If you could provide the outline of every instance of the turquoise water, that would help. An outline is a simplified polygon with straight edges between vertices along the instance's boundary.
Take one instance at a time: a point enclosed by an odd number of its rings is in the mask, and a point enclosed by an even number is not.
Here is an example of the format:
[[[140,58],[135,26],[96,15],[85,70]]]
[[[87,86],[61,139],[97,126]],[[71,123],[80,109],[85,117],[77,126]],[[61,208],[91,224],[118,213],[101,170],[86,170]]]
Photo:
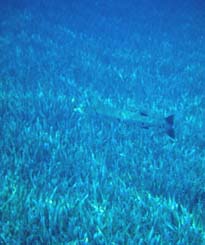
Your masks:
[[[79,1],[15,1],[9,0],[0,2],[0,244],[55,244],[83,244],[117,244],[154,244],[201,245],[205,244],[205,51],[205,4],[201,1],[187,1],[183,3],[140,0],[116,1]],[[172,120],[165,119],[171,115]]]

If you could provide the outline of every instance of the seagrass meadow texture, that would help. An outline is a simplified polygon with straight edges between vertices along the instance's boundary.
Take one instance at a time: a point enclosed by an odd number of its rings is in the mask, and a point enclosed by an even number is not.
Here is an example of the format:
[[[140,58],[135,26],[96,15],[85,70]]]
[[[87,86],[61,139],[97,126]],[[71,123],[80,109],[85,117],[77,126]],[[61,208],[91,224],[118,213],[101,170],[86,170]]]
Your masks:
[[[205,48],[203,23],[205,23],[204,16],[196,10],[188,12],[176,13],[172,20],[165,21],[167,14],[163,5],[162,11],[152,9],[150,20],[146,20],[143,13],[139,9],[135,18],[126,16],[127,8],[131,9],[132,1],[112,5],[111,0],[101,7],[101,1],[93,3],[86,0],[84,4],[78,1],[56,5],[51,0],[46,7],[37,3],[31,6],[24,0],[20,5],[10,1],[8,6],[2,4],[0,20],[0,244],[47,244],[80,245],[90,244],[105,245],[131,244],[201,245],[205,244],[205,99],[205,72]],[[144,116],[152,119],[157,124],[145,130],[134,123],[128,123],[122,118],[113,118],[120,110],[132,112],[141,111]],[[175,139],[170,139],[159,127],[167,115],[174,115]],[[163,20],[159,26],[154,21],[154,15]],[[145,0],[143,5],[139,5],[142,11],[146,9]],[[164,27],[170,27],[169,31],[164,31]],[[129,15],[134,15],[134,9]]]

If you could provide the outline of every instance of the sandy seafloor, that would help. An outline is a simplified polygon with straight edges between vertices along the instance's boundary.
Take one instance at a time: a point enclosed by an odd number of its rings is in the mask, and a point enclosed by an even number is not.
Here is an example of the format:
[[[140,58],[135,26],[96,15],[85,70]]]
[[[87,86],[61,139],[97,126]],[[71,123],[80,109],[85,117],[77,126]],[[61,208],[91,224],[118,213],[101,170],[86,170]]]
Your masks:
[[[197,245],[205,244],[205,45],[205,6],[202,1],[189,1],[185,3],[166,3],[143,1],[67,1],[70,3],[50,1],[32,4],[26,1],[10,1],[0,3],[0,244],[109,244],[152,244]],[[146,130],[122,120],[116,120],[92,113],[87,113],[95,101],[99,100],[106,105],[111,105],[128,110],[141,110],[159,123],[168,115],[174,115],[175,140],[155,128]]]

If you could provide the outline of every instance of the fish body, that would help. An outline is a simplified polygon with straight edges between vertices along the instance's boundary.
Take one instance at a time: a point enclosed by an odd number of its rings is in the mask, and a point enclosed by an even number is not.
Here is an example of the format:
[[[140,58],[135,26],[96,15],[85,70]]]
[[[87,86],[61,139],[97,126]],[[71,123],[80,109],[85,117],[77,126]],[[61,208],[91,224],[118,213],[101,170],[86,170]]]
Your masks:
[[[113,106],[104,104],[98,104],[93,106],[92,105],[92,110],[96,113],[102,116],[120,120],[121,121],[131,123],[143,129],[152,129],[150,128],[156,129],[162,132],[163,132],[170,137],[170,138],[175,139],[174,120],[174,115],[170,115],[164,118],[160,119],[157,120],[153,118],[147,113],[143,111],[133,111],[121,109],[119,109]]]
[[[151,128],[159,130],[159,131],[164,133],[170,137],[170,138],[175,139],[174,120],[174,115],[170,115],[164,118],[158,119],[154,118],[154,117],[149,115],[149,113],[139,110],[135,110],[135,111],[117,107],[112,103],[108,100],[104,100],[97,94],[89,92],[89,96],[87,96],[87,100],[85,104],[84,103],[79,106],[74,110],[83,113],[91,115],[96,114],[97,114],[104,117],[112,119],[116,119],[125,122],[130,123],[140,128],[145,129],[151,129]]]

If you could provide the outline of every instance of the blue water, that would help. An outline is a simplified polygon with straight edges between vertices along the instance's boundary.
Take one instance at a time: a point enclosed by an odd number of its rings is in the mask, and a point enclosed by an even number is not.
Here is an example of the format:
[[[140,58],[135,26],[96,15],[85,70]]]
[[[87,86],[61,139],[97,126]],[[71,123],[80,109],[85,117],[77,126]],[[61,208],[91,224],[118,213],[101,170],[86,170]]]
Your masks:
[[[138,0],[116,1],[106,0],[45,1],[9,0],[0,2],[0,244],[127,244],[205,244],[205,55],[205,2],[200,0],[183,2]],[[165,118],[171,115],[173,121]]]

